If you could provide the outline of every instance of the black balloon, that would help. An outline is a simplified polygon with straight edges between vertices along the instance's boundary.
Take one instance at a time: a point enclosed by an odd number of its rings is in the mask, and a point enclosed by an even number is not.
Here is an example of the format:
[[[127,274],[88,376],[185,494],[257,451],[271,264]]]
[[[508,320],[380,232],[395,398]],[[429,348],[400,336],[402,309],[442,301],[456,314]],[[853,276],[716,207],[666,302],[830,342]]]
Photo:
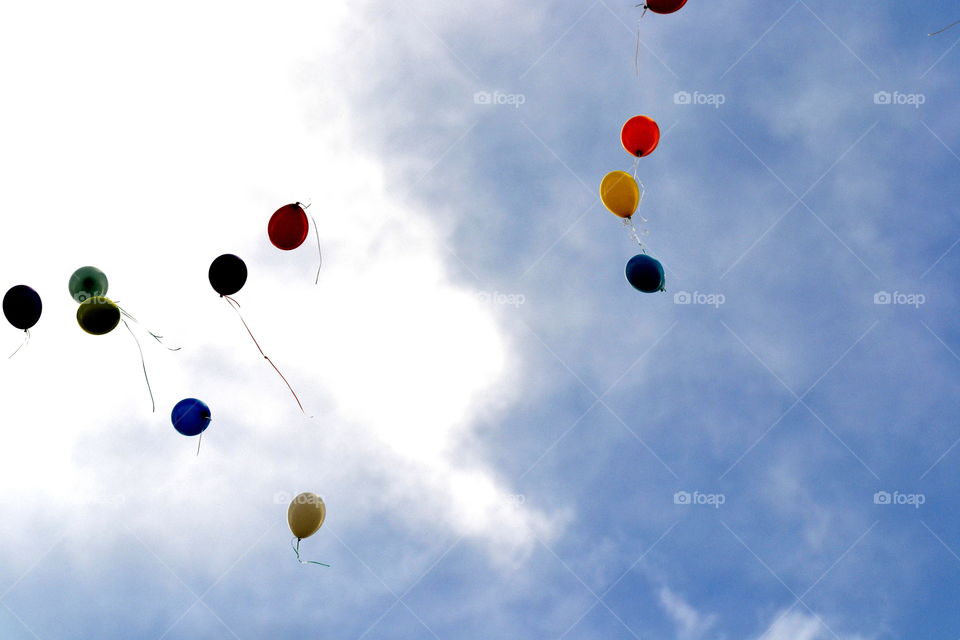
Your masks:
[[[4,296],[2,305],[4,314],[11,325],[21,330],[28,330],[37,324],[42,312],[42,300],[35,290],[25,285],[18,285],[11,288]]]
[[[647,293],[652,293],[664,290],[665,280],[664,270],[661,263],[655,259],[645,254],[639,254],[630,259],[625,268],[627,281],[637,290]]]
[[[245,263],[238,256],[231,254],[224,254],[215,259],[210,267],[208,276],[213,289],[222,296],[232,295],[238,292],[244,285],[247,279],[247,269]]]

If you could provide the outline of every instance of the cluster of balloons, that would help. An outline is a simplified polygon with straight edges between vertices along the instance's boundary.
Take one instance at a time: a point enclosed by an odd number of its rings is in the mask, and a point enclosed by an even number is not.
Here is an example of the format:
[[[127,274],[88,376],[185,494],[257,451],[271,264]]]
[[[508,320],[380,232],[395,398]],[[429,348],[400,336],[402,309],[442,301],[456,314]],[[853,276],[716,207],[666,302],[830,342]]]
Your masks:
[[[68,287],[71,296],[78,304],[76,319],[81,329],[88,334],[98,336],[109,334],[123,322],[134,338],[140,351],[144,374],[155,412],[156,408],[140,342],[128,323],[138,321],[107,296],[109,283],[105,272],[93,266],[85,266],[76,270],[69,278]],[[242,289],[248,278],[247,266],[241,258],[232,254],[223,254],[210,264],[208,277],[211,287],[234,308],[259,351],[283,379],[303,412],[303,406],[287,380],[262,349],[239,311],[239,304],[231,297]],[[298,202],[282,206],[273,213],[267,225],[267,234],[271,243],[280,250],[289,251],[300,247],[308,237],[311,220],[315,230],[322,269],[322,253],[316,223],[306,212],[309,206]],[[24,341],[10,357],[17,354],[30,339],[30,330],[39,322],[43,307],[40,295],[28,285],[17,285],[7,290],[2,303],[4,316],[12,326],[25,333]],[[319,562],[301,560],[299,548],[300,541],[316,533],[326,518],[326,508],[322,498],[312,493],[302,493],[295,498],[288,510],[288,523],[296,541],[294,550],[300,563],[330,566]],[[177,432],[186,437],[198,436],[198,456],[203,434],[212,422],[212,414],[208,404],[196,398],[185,398],[176,404],[171,413],[171,422]],[[148,330],[149,335],[162,344],[162,337]],[[316,283],[321,271],[318,267]]]
[[[641,253],[631,258],[625,268],[626,280],[636,289],[647,294],[665,291],[665,273],[661,263],[647,254],[632,219],[642,202],[644,189],[636,176],[640,158],[650,155],[659,145],[661,132],[656,120],[644,115],[637,115],[627,120],[621,130],[621,142],[625,150],[636,158],[632,174],[625,171],[612,171],[603,178],[600,185],[600,197],[606,208],[624,221],[634,239],[640,247]],[[680,10],[688,0],[648,0],[635,6],[644,8],[643,16],[648,11],[658,14],[670,14]],[[639,73],[640,34],[638,24],[637,45],[637,68]],[[641,216],[640,220],[646,224],[646,219]]]
[[[119,324],[122,318],[118,305],[107,297],[109,282],[104,272],[94,266],[87,266],[77,269],[71,276],[68,285],[70,295],[79,304],[76,316],[79,326],[87,333],[93,335],[105,335],[113,331]]]
[[[76,318],[80,328],[88,334],[98,336],[105,335],[113,331],[122,322],[136,342],[141,359],[144,376],[152,404],[152,411],[157,410],[147,371],[144,355],[139,340],[126,320],[136,323],[136,319],[119,306],[116,302],[106,297],[109,286],[109,282],[104,272],[94,266],[85,266],[76,270],[69,279],[68,288],[71,296],[78,304]],[[162,337],[148,330],[151,337],[162,344]],[[176,352],[179,348],[166,347]]]
[[[636,158],[633,174],[619,170],[608,173],[602,180],[599,188],[601,200],[606,208],[624,221],[628,225],[633,237],[641,247],[641,253],[628,260],[625,271],[627,281],[636,289],[645,293],[653,293],[665,290],[665,274],[661,263],[647,254],[634,226],[633,219],[642,201],[643,191],[636,175],[639,159],[649,155],[656,149],[660,141],[660,130],[656,121],[646,115],[637,115],[626,121],[621,130],[621,142],[625,150]]]

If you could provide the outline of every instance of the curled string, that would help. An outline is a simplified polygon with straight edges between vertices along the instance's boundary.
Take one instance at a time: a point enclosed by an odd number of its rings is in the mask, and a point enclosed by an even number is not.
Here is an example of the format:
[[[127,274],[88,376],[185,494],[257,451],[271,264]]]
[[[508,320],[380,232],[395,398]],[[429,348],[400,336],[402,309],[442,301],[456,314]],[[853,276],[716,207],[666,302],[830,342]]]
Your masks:
[[[140,326],[153,338],[160,344],[170,351],[179,351],[181,347],[170,347],[163,343],[163,337],[151,331],[145,327],[142,326],[138,320],[121,307],[118,307],[122,315]]]
[[[276,366],[270,358],[265,354],[242,316],[239,303],[230,296],[224,295],[222,296],[235,311],[240,319],[251,338],[263,357],[267,360],[287,386],[297,403],[301,411],[305,414],[305,411],[301,402],[295,391],[279,369]]]
[[[331,565],[315,561],[306,561],[302,559],[299,547],[300,543],[300,538],[296,538],[296,545],[291,539],[291,545],[296,555],[297,559],[300,564],[314,564],[327,567],[329,568]]]
[[[31,335],[29,329],[24,331],[25,335],[24,341],[21,344],[7,359],[12,359],[19,351],[29,343]]]
[[[319,258],[319,263],[315,280],[315,284],[318,284],[320,272],[322,268],[323,260],[322,251],[320,242],[319,233],[314,217],[308,211],[308,214],[312,223],[316,238]],[[312,202],[305,204],[298,202],[295,204],[302,206],[305,212],[309,209],[312,204]]]
[[[646,248],[639,236],[638,232],[633,222],[632,218],[624,218],[623,223],[631,237],[639,246],[642,253],[646,253]],[[649,234],[645,229],[640,232],[644,235]]]
[[[934,36],[944,32],[950,29],[958,24],[960,24],[960,20],[957,21],[938,31],[931,33],[928,34],[928,36]]]
[[[633,176],[639,187],[639,195],[637,208],[639,209],[642,205],[646,189],[644,183],[637,177],[637,170],[639,162],[639,156],[635,161],[633,171]],[[639,217],[643,224],[649,222],[644,216],[640,215]]]
[[[643,12],[637,22],[637,36],[636,41],[635,64],[635,70],[638,78],[640,74],[639,68],[640,46],[641,45],[640,32],[641,19],[645,16],[648,9],[647,4],[637,4],[635,7],[643,6]]]
[[[628,232],[633,240],[638,244],[642,252],[646,253],[645,247],[639,235],[649,235],[649,231],[643,228],[638,234],[633,218],[638,216],[642,224],[650,222],[643,216],[635,212],[633,217],[623,219],[624,226],[628,229]],[[632,169],[632,174],[638,185],[639,189],[638,210],[642,204],[646,190],[644,183],[637,176],[640,158],[636,157]]]
[[[317,242],[318,253],[319,257],[319,263],[315,280],[315,284],[318,284],[320,272],[322,268],[323,262],[323,258],[318,229],[314,217],[310,214],[310,219],[313,225]]]
[[[155,412],[155,402],[154,397],[147,372],[147,369],[145,364],[145,360],[141,345],[138,339],[126,320],[123,320],[123,323],[136,342],[140,355],[144,374],[148,391],[150,395],[152,406],[152,412]]]

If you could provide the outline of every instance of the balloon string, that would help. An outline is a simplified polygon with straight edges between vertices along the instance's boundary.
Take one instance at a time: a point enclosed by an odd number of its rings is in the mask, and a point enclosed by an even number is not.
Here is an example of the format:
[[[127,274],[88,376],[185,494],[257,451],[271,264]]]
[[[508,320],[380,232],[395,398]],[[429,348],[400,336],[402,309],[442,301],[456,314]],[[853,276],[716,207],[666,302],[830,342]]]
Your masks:
[[[31,335],[29,329],[25,330],[25,336],[24,340],[21,344],[8,358],[8,360],[13,358],[19,351],[29,343]]]
[[[645,186],[641,180],[637,178],[636,171],[636,166],[635,164],[634,173],[634,177],[639,187],[639,195],[637,209],[639,209],[642,205],[646,190]],[[639,219],[645,224],[650,221],[640,214]],[[637,158],[637,162],[639,162],[639,158]],[[635,211],[634,215],[637,215]]]
[[[632,169],[632,174],[634,179],[637,183],[639,188],[639,195],[637,208],[639,209],[643,202],[646,190],[644,183],[637,177],[640,159],[639,156],[635,158]],[[643,224],[650,222],[644,216],[640,215],[639,217]]]
[[[297,559],[300,564],[313,564],[328,567],[328,569],[331,565],[315,561],[306,561],[302,559],[299,547],[300,543],[300,538],[296,538],[296,543],[295,547],[292,539],[291,542],[291,546],[295,552]]]
[[[139,321],[124,309],[118,306],[119,310],[124,316],[140,326],[152,337],[160,344],[171,351],[179,351],[181,347],[168,347],[163,341],[163,337],[151,331],[139,323]]]
[[[155,412],[155,402],[145,363],[144,355],[139,340],[125,319],[123,323],[135,341],[139,351],[146,383],[151,400],[152,406],[152,412]]]
[[[624,224],[632,238],[638,244],[640,248],[642,253],[646,253],[646,249],[638,234],[637,230],[633,222],[632,218],[624,218],[623,221]]]
[[[315,280],[315,284],[318,284],[320,272],[322,268],[323,261],[322,250],[321,248],[319,234],[315,219],[312,215],[308,213],[314,229],[316,237],[319,257],[319,263],[317,273]],[[305,204],[298,201],[296,204],[304,209],[305,213],[309,209],[312,204],[312,202]]]
[[[928,34],[928,36],[934,36],[944,32],[950,29],[958,24],[960,24],[960,20],[957,21],[938,31],[931,33]]]
[[[238,302],[229,296],[222,296],[235,311],[240,319],[251,338],[261,354],[275,370],[284,382],[295,399],[301,411],[305,413],[302,403],[290,384],[273,362],[264,352],[247,324],[241,314],[239,308],[240,306]]]
[[[317,245],[319,257],[319,263],[315,280],[315,284],[318,284],[320,272],[322,268],[323,262],[323,258],[318,229],[314,218],[311,213],[310,218],[313,225],[317,242]]]
[[[635,63],[635,69],[637,77],[639,78],[640,72],[639,68],[640,48],[641,43],[640,34],[640,27],[641,23],[640,20],[645,16],[648,9],[647,4],[637,4],[635,7],[643,6],[643,12],[637,22],[637,36],[636,40]]]
[[[638,79],[640,75],[639,65],[640,49],[641,40],[640,39],[640,19],[637,22],[637,36],[636,40],[635,61],[635,72]]]
[[[202,442],[202,431],[199,435],[198,446],[196,455],[198,458],[200,450],[200,446]]]

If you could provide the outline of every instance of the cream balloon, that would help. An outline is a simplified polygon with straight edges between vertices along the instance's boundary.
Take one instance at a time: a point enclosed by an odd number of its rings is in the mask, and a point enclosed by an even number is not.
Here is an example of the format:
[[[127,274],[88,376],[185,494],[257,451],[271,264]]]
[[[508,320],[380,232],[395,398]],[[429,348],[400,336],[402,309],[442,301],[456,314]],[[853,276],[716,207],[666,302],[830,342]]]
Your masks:
[[[318,531],[324,522],[326,514],[326,509],[322,498],[313,493],[305,492],[295,497],[288,508],[288,523],[292,533],[298,540],[308,538]]]

